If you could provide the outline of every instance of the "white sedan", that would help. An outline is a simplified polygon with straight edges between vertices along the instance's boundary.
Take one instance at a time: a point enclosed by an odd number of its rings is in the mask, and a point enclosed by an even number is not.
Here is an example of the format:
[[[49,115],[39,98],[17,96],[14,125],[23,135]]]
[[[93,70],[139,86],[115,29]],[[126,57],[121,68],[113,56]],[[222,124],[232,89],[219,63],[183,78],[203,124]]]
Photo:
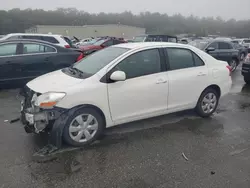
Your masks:
[[[227,62],[219,61],[206,53],[194,47],[188,45],[172,43],[148,43],[131,43],[121,44],[106,48],[91,55],[78,62],[71,67],[56,71],[37,78],[27,84],[28,91],[33,95],[28,94],[22,104],[22,122],[32,130],[37,133],[45,130],[60,131],[56,135],[71,145],[80,146],[91,143],[99,137],[105,128],[111,127],[116,125],[166,114],[189,109],[195,109],[198,114],[203,117],[207,117],[214,113],[216,109],[220,98],[229,92],[232,83],[231,78],[231,72]],[[50,126],[50,130],[45,128]]]

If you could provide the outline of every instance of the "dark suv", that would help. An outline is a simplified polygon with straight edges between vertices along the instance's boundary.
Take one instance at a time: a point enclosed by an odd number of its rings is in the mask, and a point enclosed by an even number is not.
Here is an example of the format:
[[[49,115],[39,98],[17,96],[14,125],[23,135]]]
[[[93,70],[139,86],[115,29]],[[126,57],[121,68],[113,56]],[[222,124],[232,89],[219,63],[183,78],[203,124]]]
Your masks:
[[[240,57],[239,50],[235,49],[232,43],[227,41],[219,40],[211,40],[213,41],[207,40],[197,40],[189,43],[189,44],[198,48],[206,52],[215,58],[219,60],[226,61],[231,67],[232,71],[234,71],[237,67],[240,61]]]
[[[246,83],[246,84],[250,85],[250,49],[248,49],[248,54],[245,59],[242,65],[242,74],[244,78],[244,80]]]

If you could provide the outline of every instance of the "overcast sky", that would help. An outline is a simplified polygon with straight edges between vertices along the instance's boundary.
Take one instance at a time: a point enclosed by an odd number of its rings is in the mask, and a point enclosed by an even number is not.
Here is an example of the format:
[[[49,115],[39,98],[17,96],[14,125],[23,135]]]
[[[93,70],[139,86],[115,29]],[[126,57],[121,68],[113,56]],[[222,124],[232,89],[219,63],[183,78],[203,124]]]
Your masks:
[[[131,11],[134,13],[138,13],[144,11],[166,13],[170,15],[177,13],[187,16],[193,14],[193,15],[202,17],[203,16],[220,16],[224,19],[229,19],[233,18],[237,19],[250,19],[250,0],[58,0],[57,2],[54,0],[0,0],[1,4],[0,9],[7,9],[18,8],[22,9],[29,8],[54,9],[59,7],[68,8],[76,7],[75,8],[89,12],[95,13],[102,12],[116,12]]]

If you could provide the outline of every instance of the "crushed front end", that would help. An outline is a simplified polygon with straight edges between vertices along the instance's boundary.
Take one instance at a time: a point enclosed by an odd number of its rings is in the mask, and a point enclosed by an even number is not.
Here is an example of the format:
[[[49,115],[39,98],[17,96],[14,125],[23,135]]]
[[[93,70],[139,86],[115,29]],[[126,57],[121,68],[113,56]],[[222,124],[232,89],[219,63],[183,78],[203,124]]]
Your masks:
[[[55,107],[49,109],[45,109],[38,107],[40,106],[35,105],[35,103],[37,99],[41,94],[42,93],[37,93],[32,90],[26,86],[20,91],[20,95],[23,97],[21,103],[21,121],[24,126],[26,132],[28,133],[32,133],[49,132],[53,127],[55,120],[66,110],[61,108]]]

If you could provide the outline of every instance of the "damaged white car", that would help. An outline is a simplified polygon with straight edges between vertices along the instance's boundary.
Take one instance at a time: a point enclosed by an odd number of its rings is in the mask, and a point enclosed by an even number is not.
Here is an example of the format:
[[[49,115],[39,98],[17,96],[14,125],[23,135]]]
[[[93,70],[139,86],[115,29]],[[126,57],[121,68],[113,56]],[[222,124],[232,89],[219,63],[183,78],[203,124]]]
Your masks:
[[[220,97],[228,93],[231,86],[231,71],[227,62],[219,61],[206,53],[194,47],[186,45],[173,43],[150,43],[132,43],[122,44],[106,48],[88,56],[70,67],[50,73],[44,75],[33,80],[27,84],[21,93],[24,97],[21,108],[21,119],[26,131],[38,133],[45,131],[50,132],[51,143],[60,148],[63,139],[67,143],[74,146],[81,146],[95,141],[103,132],[105,128],[111,127],[116,125],[188,109],[195,109],[198,114],[203,117],[207,117],[214,113],[217,107]]]

